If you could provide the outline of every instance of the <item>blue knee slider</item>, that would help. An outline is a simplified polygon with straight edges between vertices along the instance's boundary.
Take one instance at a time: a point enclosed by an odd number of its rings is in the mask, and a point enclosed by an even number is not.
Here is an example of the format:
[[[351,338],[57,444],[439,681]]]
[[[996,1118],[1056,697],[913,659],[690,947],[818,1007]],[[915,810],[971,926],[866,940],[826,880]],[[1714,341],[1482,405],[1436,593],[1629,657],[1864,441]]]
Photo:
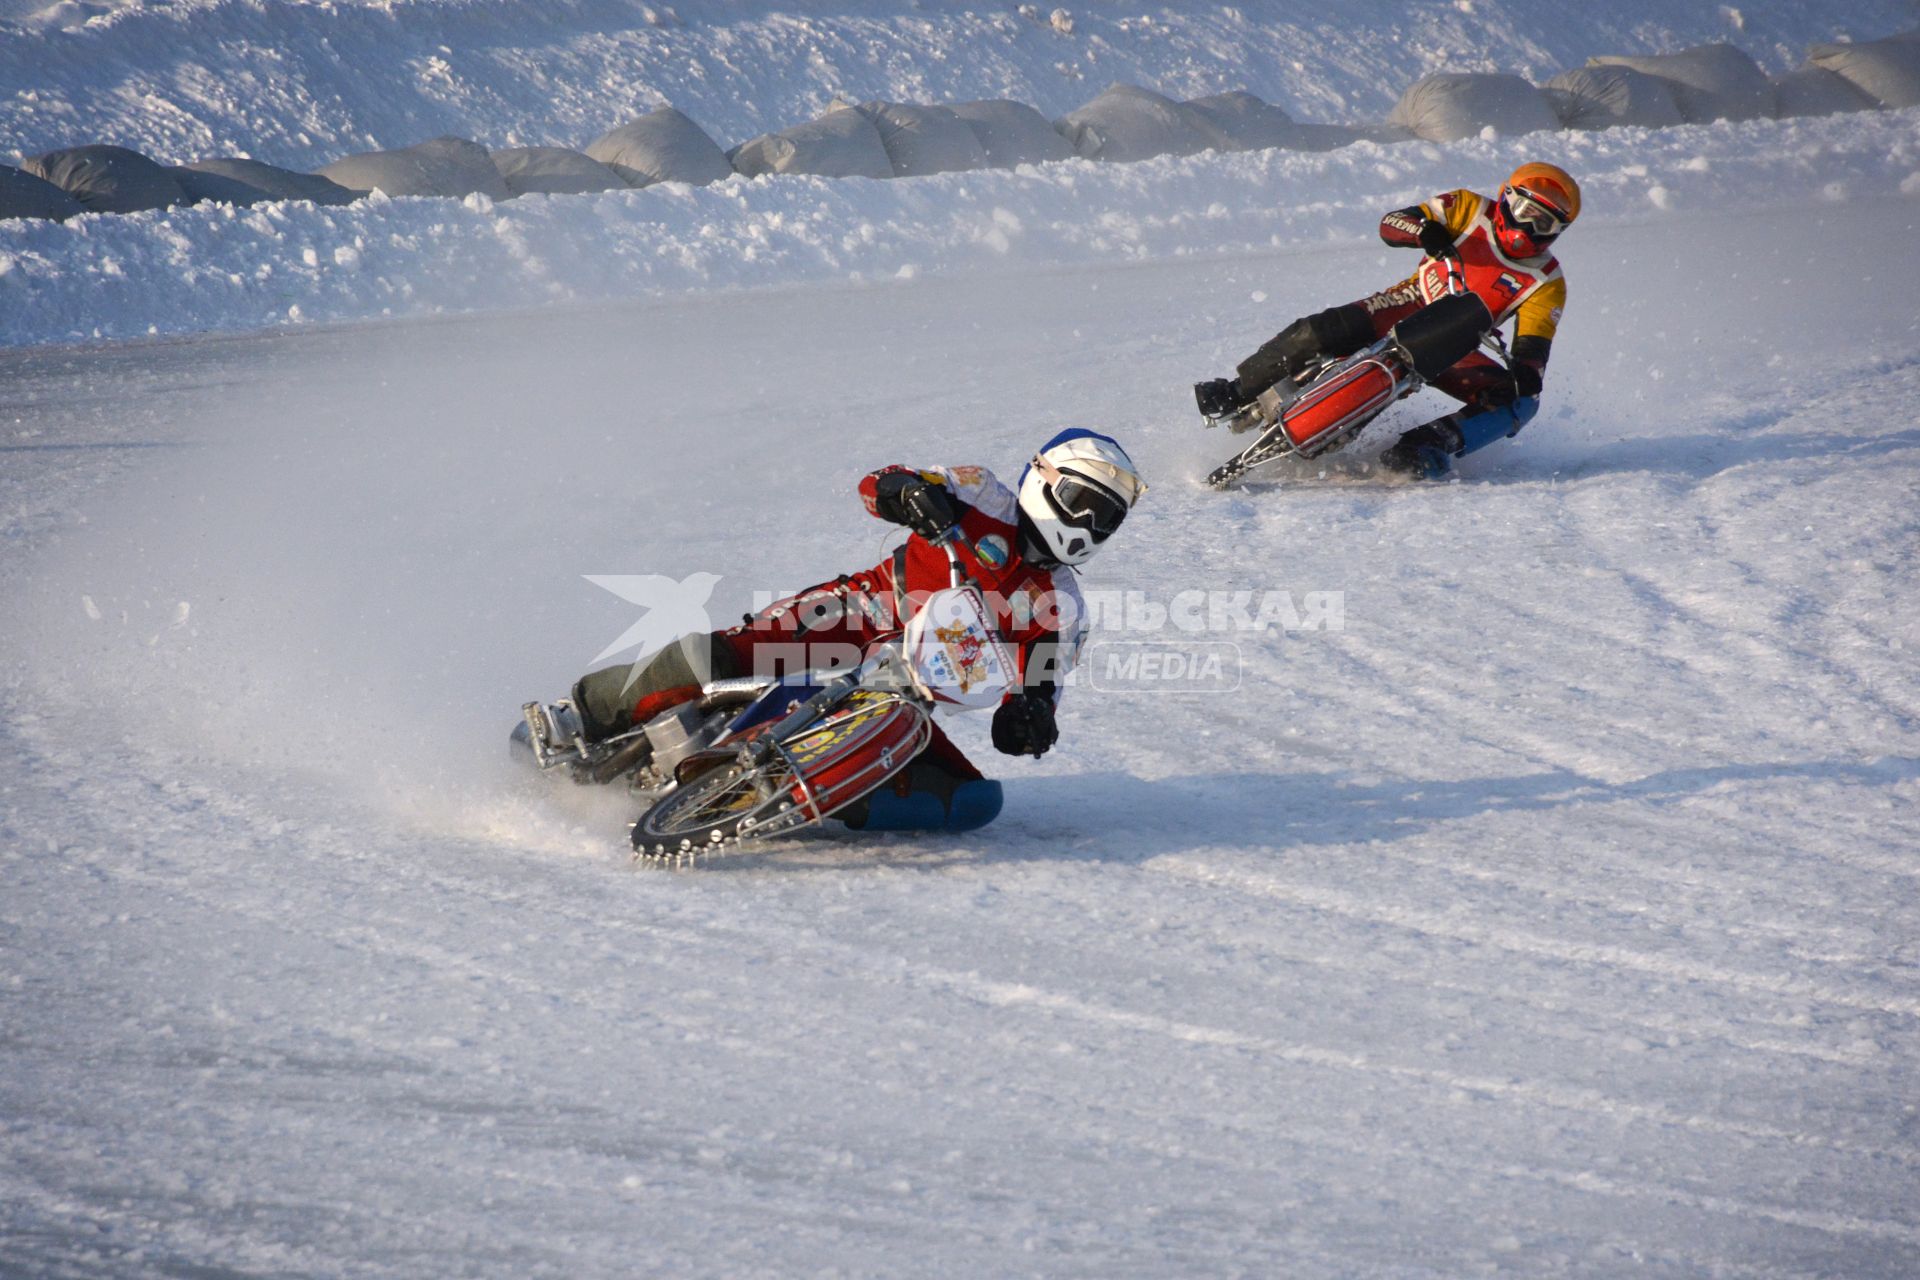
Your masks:
[[[1521,397],[1509,405],[1496,408],[1465,408],[1450,417],[1451,424],[1461,437],[1461,447],[1451,453],[1434,444],[1421,445],[1414,453],[1421,465],[1420,477],[1430,480],[1446,479],[1452,472],[1454,459],[1477,451],[1499,439],[1512,437],[1532,419],[1538,411],[1538,397]]]
[[[899,831],[922,830],[968,831],[983,827],[999,816],[1003,803],[1002,783],[992,779],[976,779],[956,782],[949,797],[934,791],[915,789],[902,794],[893,786],[884,786],[867,798],[864,813],[853,814],[848,826],[861,831]]]
[[[1514,437],[1538,412],[1539,403],[1537,395],[1518,398],[1509,405],[1498,408],[1469,408],[1456,416],[1454,424],[1462,437],[1463,445],[1453,456],[1458,457],[1475,452],[1498,439]]]

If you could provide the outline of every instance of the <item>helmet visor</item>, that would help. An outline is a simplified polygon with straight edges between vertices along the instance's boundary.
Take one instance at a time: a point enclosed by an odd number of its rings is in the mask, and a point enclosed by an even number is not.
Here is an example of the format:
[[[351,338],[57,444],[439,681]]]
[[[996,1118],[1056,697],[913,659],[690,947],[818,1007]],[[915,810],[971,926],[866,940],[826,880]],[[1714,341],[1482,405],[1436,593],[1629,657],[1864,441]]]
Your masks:
[[[1511,187],[1503,197],[1508,219],[1511,223],[1524,229],[1537,239],[1544,240],[1557,235],[1569,222],[1568,217],[1552,203],[1522,187]]]
[[[1059,478],[1049,485],[1049,492],[1064,522],[1090,532],[1096,540],[1104,540],[1120,527],[1128,511],[1128,504],[1104,487],[1071,472],[1059,472]]]

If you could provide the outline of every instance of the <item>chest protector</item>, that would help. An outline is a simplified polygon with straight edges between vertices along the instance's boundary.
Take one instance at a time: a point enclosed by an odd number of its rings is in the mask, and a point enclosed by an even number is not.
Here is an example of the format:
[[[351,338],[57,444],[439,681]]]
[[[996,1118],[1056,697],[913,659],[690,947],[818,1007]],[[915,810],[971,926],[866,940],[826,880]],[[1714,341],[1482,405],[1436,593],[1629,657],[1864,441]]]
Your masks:
[[[1488,207],[1484,202],[1465,233],[1455,241],[1466,288],[1484,302],[1498,325],[1506,323],[1524,300],[1560,273],[1557,261],[1549,255],[1523,261],[1509,258],[1501,251],[1495,238]],[[1431,303],[1449,296],[1447,265],[1443,261],[1430,258],[1425,260],[1416,276],[1424,302]]]

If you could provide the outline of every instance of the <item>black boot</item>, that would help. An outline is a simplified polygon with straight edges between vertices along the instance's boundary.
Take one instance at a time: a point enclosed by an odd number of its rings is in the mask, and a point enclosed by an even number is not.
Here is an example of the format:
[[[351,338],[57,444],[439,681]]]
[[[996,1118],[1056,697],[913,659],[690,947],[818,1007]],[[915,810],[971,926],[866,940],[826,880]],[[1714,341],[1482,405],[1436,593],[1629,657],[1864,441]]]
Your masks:
[[[1195,384],[1194,390],[1196,402],[1200,412],[1210,418],[1223,417],[1241,408],[1249,398],[1244,393],[1238,380],[1233,378],[1218,378]]]
[[[1463,439],[1455,423],[1455,415],[1449,415],[1405,432],[1395,444],[1381,454],[1378,461],[1384,469],[1427,479],[1443,479],[1451,472],[1453,459],[1463,447]]]

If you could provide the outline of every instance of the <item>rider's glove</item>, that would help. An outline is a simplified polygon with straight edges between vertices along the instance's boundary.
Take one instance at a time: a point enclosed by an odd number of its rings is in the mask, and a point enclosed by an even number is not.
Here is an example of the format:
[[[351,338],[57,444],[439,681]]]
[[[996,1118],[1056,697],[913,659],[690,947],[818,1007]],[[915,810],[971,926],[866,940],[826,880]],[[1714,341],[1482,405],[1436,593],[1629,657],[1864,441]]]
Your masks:
[[[1429,219],[1422,224],[1418,236],[1419,245],[1428,256],[1436,259],[1454,255],[1456,251],[1454,236],[1443,223]]]
[[[1014,694],[1005,699],[996,710],[992,722],[992,738],[995,749],[1004,754],[1041,756],[1056,742],[1058,734],[1052,697],[1047,692],[1024,692]]]
[[[1543,374],[1539,368],[1531,364],[1521,362],[1513,365],[1514,385],[1518,397],[1534,397],[1541,393],[1543,385]]]
[[[902,522],[916,534],[932,543],[942,541],[960,521],[960,512],[944,484],[914,479],[899,490],[899,507],[905,518]]]

